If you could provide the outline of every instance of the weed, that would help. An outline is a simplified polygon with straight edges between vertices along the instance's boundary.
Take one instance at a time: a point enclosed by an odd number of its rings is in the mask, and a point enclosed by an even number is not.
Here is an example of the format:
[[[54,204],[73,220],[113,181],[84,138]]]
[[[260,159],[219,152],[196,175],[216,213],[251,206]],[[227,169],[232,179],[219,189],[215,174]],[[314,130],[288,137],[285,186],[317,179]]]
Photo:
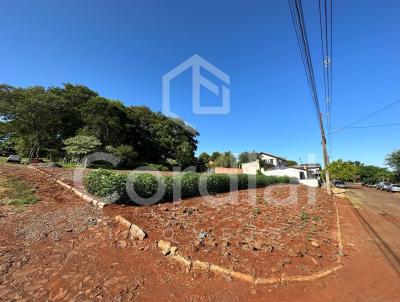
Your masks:
[[[317,222],[321,220],[321,217],[317,215],[314,215],[313,217],[313,221]]]
[[[310,217],[308,213],[304,211],[302,211],[300,217],[303,222],[307,222],[308,221]]]
[[[252,211],[253,216],[258,216],[261,212],[262,211],[258,208],[253,208]]]

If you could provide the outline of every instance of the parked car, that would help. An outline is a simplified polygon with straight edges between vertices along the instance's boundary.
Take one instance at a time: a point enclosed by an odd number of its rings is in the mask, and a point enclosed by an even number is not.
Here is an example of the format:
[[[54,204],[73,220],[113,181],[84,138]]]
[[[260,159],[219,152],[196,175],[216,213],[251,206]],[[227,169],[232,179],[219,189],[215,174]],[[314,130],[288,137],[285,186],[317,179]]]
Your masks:
[[[400,184],[391,184],[389,191],[393,193],[396,192],[400,192]]]
[[[21,162],[21,157],[18,155],[11,155],[7,158],[7,162],[10,163],[16,163],[20,164]]]
[[[336,181],[333,181],[333,185],[338,188],[347,188],[346,184],[342,181],[338,180],[334,180]]]
[[[379,184],[378,182],[376,189],[378,190],[385,191],[383,190],[388,190],[389,186],[390,188],[391,183],[387,182],[380,182]]]

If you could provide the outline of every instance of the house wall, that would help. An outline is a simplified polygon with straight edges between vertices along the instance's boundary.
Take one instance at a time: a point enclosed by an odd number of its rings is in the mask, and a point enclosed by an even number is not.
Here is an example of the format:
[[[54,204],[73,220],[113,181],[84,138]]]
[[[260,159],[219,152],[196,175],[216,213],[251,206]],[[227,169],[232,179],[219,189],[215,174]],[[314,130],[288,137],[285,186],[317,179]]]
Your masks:
[[[266,162],[274,165],[275,166],[282,166],[284,165],[284,161],[275,157],[265,154],[261,154],[260,156],[262,160],[266,161]]]
[[[303,170],[299,169],[291,168],[284,168],[286,169],[266,170],[268,171],[263,170],[262,173],[268,176],[288,176],[291,180],[291,182],[298,183],[308,186],[313,187],[318,187],[319,183],[317,179],[313,178],[308,178],[307,176],[307,172]],[[305,178],[306,179],[301,179],[300,175],[302,172]]]
[[[242,170],[244,174],[256,175],[258,169],[259,171],[260,167],[258,160],[256,161],[255,161],[247,163],[243,163],[242,166]]]
[[[242,169],[238,168],[229,168],[219,167],[215,167],[214,171],[216,172],[214,173],[227,174],[243,174],[243,173]]]
[[[260,156],[262,160],[266,161],[266,162],[274,165],[274,166],[278,165],[278,163],[277,158],[264,154],[261,154]]]
[[[286,169],[282,169],[268,170],[267,171],[263,170],[262,173],[268,176],[288,176],[288,177],[296,179],[298,182],[300,179],[300,174],[301,172],[304,173],[304,177],[306,178],[307,176],[306,172],[302,170],[291,168],[284,168]]]
[[[320,183],[319,185],[318,179],[313,178],[311,179],[303,179],[299,180],[299,183],[310,187],[319,187]]]

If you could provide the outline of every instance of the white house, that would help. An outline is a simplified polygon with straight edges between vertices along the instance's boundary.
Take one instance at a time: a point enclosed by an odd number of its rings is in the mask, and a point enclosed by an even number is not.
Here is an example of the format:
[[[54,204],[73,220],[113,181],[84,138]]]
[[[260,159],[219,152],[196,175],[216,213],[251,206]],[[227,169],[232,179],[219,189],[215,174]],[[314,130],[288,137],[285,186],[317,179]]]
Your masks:
[[[259,154],[260,159],[271,165],[280,167],[282,166],[286,166],[286,160],[283,158],[266,153],[262,152]]]
[[[304,164],[298,165],[291,167],[286,167],[286,159],[266,153],[260,153],[259,155],[260,159],[271,165],[271,169],[265,169],[260,166],[259,160],[247,163],[242,163],[242,169],[244,174],[251,174],[255,175],[259,169],[264,175],[273,176],[288,176],[293,183],[300,183],[308,186],[315,187],[319,187],[319,178],[321,167],[319,164]]]
[[[259,159],[272,166],[270,167],[286,167],[286,160],[280,157],[272,155],[267,153],[262,152],[258,154]],[[242,166],[243,173],[247,174],[251,174],[255,175],[260,168],[259,160],[256,160],[251,162],[245,163],[243,163]]]
[[[294,183],[300,183],[307,186],[314,187],[318,187],[319,185],[319,180],[317,176],[312,173],[310,173],[305,169],[290,167],[282,167],[280,168],[276,168],[268,170],[266,170],[262,169],[261,171],[264,175],[271,176],[287,176],[289,177],[291,182]]]

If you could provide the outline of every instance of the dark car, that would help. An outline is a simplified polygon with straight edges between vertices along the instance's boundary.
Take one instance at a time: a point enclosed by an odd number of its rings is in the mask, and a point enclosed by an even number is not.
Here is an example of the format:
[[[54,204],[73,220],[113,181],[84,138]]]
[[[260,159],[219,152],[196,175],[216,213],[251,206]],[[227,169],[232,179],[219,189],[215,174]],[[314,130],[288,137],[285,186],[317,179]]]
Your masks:
[[[21,157],[18,155],[11,155],[7,158],[7,162],[10,163],[16,163],[20,164],[21,162]]]
[[[333,185],[338,188],[347,188],[346,184],[342,181],[338,180],[334,180],[336,181],[333,181]]]

